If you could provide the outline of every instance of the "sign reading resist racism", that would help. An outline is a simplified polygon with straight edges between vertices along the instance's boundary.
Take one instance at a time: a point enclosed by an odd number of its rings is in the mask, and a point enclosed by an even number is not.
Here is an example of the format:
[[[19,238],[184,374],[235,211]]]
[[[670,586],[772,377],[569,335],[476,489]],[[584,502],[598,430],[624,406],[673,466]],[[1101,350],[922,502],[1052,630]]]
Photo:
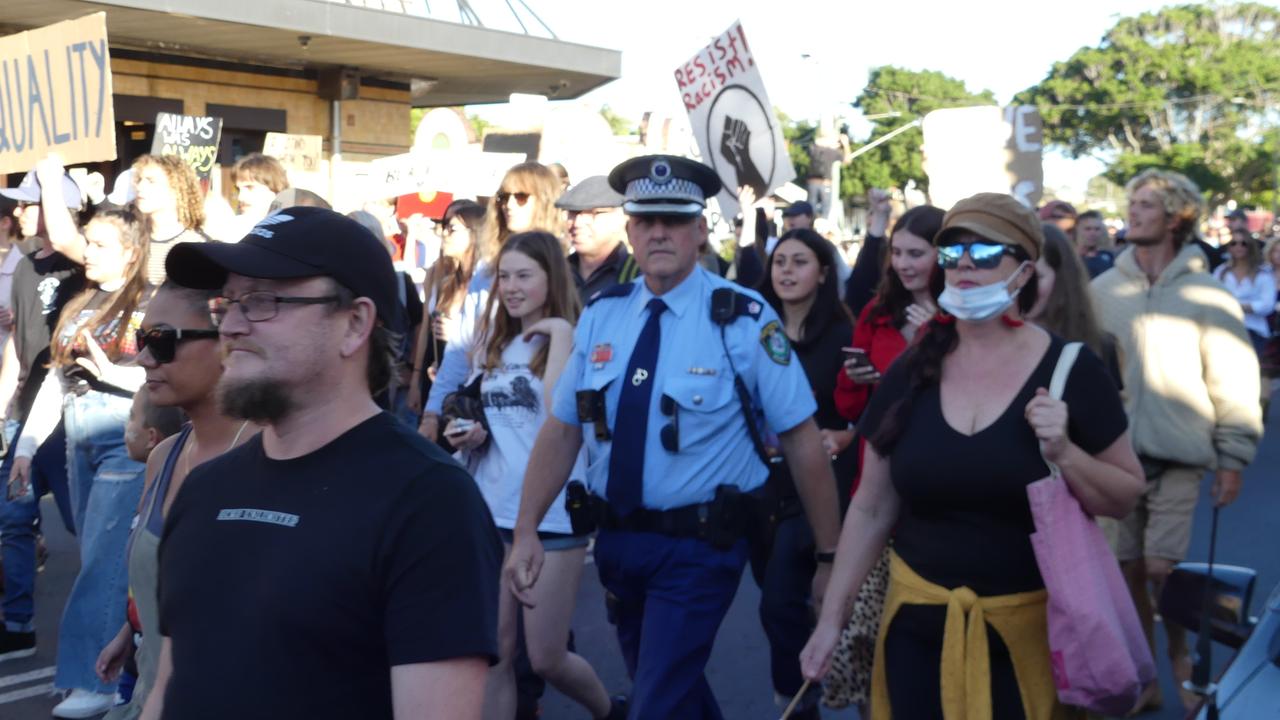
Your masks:
[[[1043,169],[1042,165],[1043,125],[1038,111],[1032,106],[1012,106],[1003,109],[995,106],[940,109],[927,114],[923,121],[924,147],[924,169],[929,177],[929,197],[934,206],[947,208],[959,200],[980,192],[998,192],[1012,195],[1029,207],[1037,207],[1043,193]]]
[[[675,70],[674,76],[702,155],[703,162],[715,169],[725,187],[717,197],[723,216],[731,218],[738,213],[738,187],[751,186],[759,199],[795,177],[780,125],[775,115],[740,20]]]
[[[30,170],[37,161],[51,152],[57,152],[66,164],[116,159],[116,152],[112,84],[104,13],[98,12],[76,20],[61,22],[38,29],[0,38],[0,174]]]
[[[207,180],[216,161],[222,126],[222,118],[212,117],[183,115],[161,112],[156,117],[156,128],[151,151],[153,155],[175,155],[183,159],[196,173],[199,179]]]

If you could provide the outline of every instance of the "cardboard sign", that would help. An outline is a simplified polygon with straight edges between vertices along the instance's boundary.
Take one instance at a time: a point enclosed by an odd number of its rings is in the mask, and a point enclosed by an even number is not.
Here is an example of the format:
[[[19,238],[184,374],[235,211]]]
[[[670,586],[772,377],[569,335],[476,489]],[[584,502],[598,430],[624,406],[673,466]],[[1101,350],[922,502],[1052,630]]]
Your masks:
[[[674,76],[702,155],[702,161],[716,170],[725,187],[717,197],[724,217],[732,217],[738,213],[737,191],[740,186],[751,185],[760,199],[795,177],[780,125],[775,115],[740,22],[736,23],[674,71]]]
[[[160,112],[157,117],[151,152],[154,155],[175,155],[183,159],[196,173],[200,180],[207,180],[216,162],[222,126],[222,118],[213,117],[182,115]]]
[[[1008,107],[985,106],[937,110],[926,115],[923,121],[924,147],[924,168],[929,177],[929,198],[936,207],[949,208],[959,200],[980,192],[997,192],[1011,194],[1029,207],[1037,207],[1043,193],[1043,169],[1042,165],[1043,125],[1037,110],[1029,106]]]
[[[317,135],[303,135],[267,132],[264,144],[263,154],[277,158],[286,169],[307,172],[317,172],[322,158],[322,137]]]
[[[428,150],[376,159],[370,163],[366,184],[366,197],[370,199],[398,197],[404,195],[435,191],[449,192],[455,197],[474,197],[489,196],[497,191],[506,172],[513,166],[526,161],[524,153],[494,153],[469,150]]]
[[[66,164],[116,159],[116,153],[112,82],[104,13],[100,12],[75,20],[57,23],[43,28],[0,38],[0,174],[30,170],[37,161],[51,152],[57,152]]]

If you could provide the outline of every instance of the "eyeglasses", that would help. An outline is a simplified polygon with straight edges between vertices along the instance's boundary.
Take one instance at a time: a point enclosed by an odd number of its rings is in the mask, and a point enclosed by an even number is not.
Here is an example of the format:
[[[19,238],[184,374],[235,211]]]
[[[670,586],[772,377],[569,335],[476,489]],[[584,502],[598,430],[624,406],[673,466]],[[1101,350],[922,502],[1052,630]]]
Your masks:
[[[1225,248],[1232,248],[1238,246],[1247,246],[1247,242],[1233,240],[1229,241],[1222,246]]]
[[[944,269],[953,269],[957,268],[966,251],[977,269],[991,269],[997,267],[1004,255],[1008,254],[1016,259],[1027,259],[1024,251],[1020,247],[985,241],[975,241],[963,243],[949,243],[938,247],[938,265]]]
[[[268,292],[249,292],[237,298],[218,297],[209,300],[209,308],[213,324],[219,328],[232,305],[239,304],[244,317],[251,322],[260,322],[272,319],[278,315],[280,304],[312,305],[333,303],[340,300],[339,295],[332,295],[316,297],[287,297]]]
[[[531,197],[530,193],[520,192],[511,193],[506,191],[497,193],[497,199],[499,204],[505,206],[510,199],[514,198],[517,205],[521,207],[525,206]]]
[[[676,401],[668,395],[663,394],[660,399],[659,407],[662,414],[671,418],[671,422],[660,429],[660,440],[663,447],[669,453],[679,453],[679,425]]]
[[[135,338],[138,351],[149,350],[152,359],[158,364],[164,364],[172,362],[175,357],[178,344],[185,341],[203,339],[215,339],[219,337],[219,331],[212,329],[189,329],[153,328],[148,330],[139,329],[135,331]]]

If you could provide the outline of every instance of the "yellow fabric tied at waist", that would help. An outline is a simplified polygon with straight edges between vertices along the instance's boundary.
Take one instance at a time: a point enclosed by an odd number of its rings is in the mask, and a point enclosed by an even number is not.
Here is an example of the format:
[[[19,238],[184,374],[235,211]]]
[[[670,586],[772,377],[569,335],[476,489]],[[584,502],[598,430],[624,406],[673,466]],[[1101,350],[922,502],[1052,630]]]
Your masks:
[[[951,590],[929,582],[915,572],[895,552],[890,555],[890,581],[876,646],[872,677],[871,720],[888,720],[892,717],[884,661],[885,640],[893,619],[904,604],[946,606],[940,674],[943,720],[992,720],[991,678],[987,626],[992,626],[1008,648],[1027,720],[1066,720],[1075,714],[1058,702],[1050,664],[1046,610],[1047,592],[1043,590],[998,596],[980,597],[967,587]]]

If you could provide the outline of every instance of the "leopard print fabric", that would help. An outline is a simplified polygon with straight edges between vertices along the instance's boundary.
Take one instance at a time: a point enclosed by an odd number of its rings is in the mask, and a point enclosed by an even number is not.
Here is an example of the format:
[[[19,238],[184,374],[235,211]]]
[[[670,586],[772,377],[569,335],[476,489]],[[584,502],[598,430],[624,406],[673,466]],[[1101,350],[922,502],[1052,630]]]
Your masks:
[[[869,704],[872,665],[889,579],[889,548],[886,547],[880,558],[872,568],[854,600],[852,613],[834,652],[831,669],[824,682],[823,704],[836,709],[844,708],[852,704],[863,705]]]

